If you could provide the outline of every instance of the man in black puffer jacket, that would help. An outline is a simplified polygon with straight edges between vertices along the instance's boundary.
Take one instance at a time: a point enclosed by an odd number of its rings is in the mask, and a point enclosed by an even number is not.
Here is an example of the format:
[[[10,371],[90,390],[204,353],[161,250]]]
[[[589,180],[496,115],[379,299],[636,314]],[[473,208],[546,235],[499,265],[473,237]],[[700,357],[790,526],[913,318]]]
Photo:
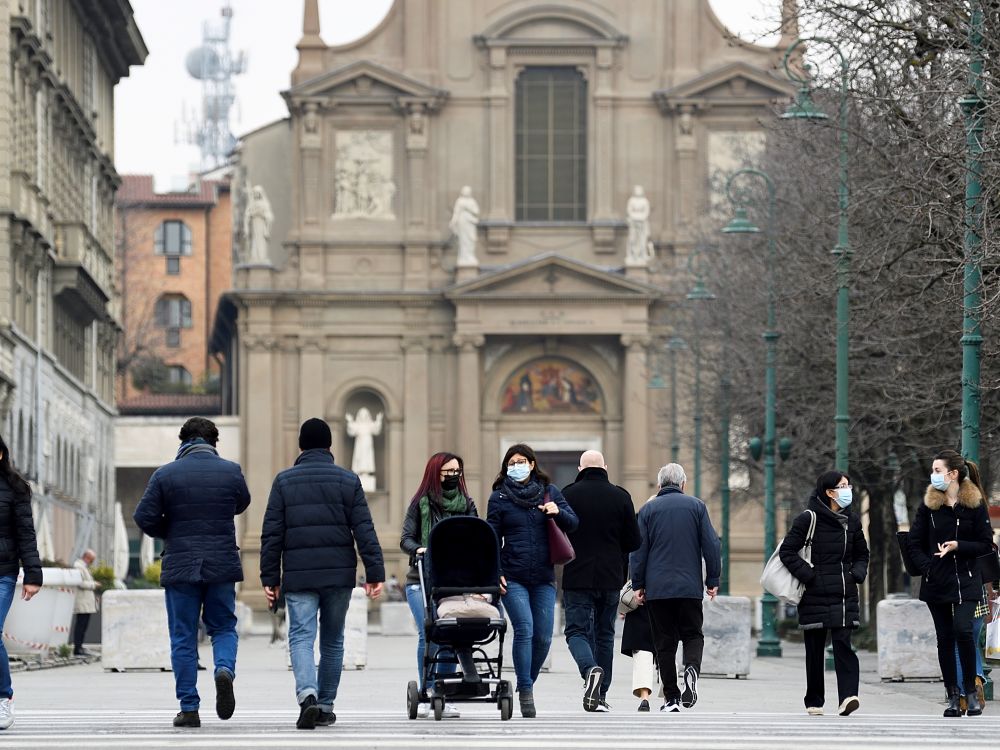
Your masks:
[[[244,580],[233,517],[245,511],[251,501],[240,466],[217,455],[218,428],[208,419],[195,417],[186,421],[179,434],[181,444],[175,459],[154,472],[133,516],[137,525],[146,535],[164,539],[160,585],[164,586],[171,644],[171,660],[181,712],[174,718],[174,727],[200,727],[200,700],[197,690],[197,638],[199,618],[203,620],[212,642],[215,668],[216,710],[220,719],[230,719],[235,707],[233,691],[237,645],[235,606],[235,582]]]
[[[306,729],[334,723],[333,706],[341,678],[345,619],[356,577],[357,547],[365,567],[365,593],[372,598],[379,597],[385,577],[383,558],[359,476],[333,463],[331,430],[325,421],[314,418],[302,423],[299,436],[300,454],[294,466],[279,473],[274,480],[262,526],[261,547],[261,579],[268,601],[274,603],[283,588],[289,622],[289,647],[300,710],[297,728]],[[314,655],[318,614],[320,622],[320,659],[318,679]]]

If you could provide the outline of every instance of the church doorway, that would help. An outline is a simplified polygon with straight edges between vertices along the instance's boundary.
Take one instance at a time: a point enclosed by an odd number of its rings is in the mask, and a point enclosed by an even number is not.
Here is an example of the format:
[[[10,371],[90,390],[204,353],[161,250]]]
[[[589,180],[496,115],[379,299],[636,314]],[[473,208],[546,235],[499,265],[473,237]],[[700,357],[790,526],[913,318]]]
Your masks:
[[[549,476],[552,484],[561,489],[575,480],[578,473],[579,458],[582,451],[536,451],[538,463]]]

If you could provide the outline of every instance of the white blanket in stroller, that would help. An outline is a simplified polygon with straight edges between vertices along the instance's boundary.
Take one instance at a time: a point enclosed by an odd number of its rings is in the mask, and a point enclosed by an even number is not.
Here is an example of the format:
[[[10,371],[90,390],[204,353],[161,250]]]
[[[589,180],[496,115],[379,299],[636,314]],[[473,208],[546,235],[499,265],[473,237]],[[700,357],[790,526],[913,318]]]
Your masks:
[[[496,619],[500,617],[499,610],[489,602],[486,596],[479,594],[468,594],[444,597],[439,600],[437,608],[437,618],[464,618],[468,617]]]

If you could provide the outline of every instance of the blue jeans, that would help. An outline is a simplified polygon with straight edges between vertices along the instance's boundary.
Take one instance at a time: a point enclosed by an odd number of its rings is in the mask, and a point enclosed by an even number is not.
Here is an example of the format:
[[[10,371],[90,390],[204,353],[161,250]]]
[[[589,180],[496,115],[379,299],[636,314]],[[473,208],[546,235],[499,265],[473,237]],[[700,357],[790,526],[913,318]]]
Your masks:
[[[425,638],[425,616],[424,601],[419,584],[410,584],[405,587],[406,599],[414,619],[418,634],[417,659],[419,689],[424,690],[424,679],[423,664],[426,645]],[[458,664],[440,664],[436,668],[437,673],[442,674],[453,673],[457,671]],[[437,652],[438,647],[432,642],[431,646],[432,650],[431,654],[432,658]]]
[[[215,675],[224,670],[234,678],[238,639],[236,629],[237,619],[235,615],[235,583],[189,583],[164,586],[171,647],[171,662],[175,680],[175,692],[182,711],[197,711],[201,705],[197,689],[198,637],[199,620],[203,620],[212,642]]]
[[[507,579],[507,593],[501,597],[514,631],[512,652],[518,691],[531,691],[549,651],[552,637],[555,597],[555,584],[549,583],[526,586]]]
[[[604,672],[600,695],[605,696],[611,683],[615,629],[619,590],[563,590],[563,601],[565,616],[564,633],[568,647],[582,677],[586,678],[587,673],[592,667],[599,666]]]
[[[4,622],[12,604],[15,590],[16,578],[10,575],[0,576],[0,630],[2,630]],[[13,698],[11,675],[7,652],[2,638],[0,638],[0,698]]]
[[[982,629],[985,621],[985,617],[973,618],[973,642],[975,646],[976,658],[976,670],[977,676],[983,677],[983,652],[980,646],[980,638]],[[956,643],[955,651],[955,655],[957,667],[957,676],[958,684],[961,694],[965,695],[963,673],[958,653],[958,647]]]
[[[337,587],[316,591],[286,592],[285,597],[289,623],[288,635],[290,655],[296,686],[296,699],[299,704],[310,695],[315,697],[320,708],[331,712],[337,695],[343,667],[345,621],[352,594],[352,587]],[[317,614],[319,621],[319,647],[320,655],[317,687],[317,672],[314,648],[317,630]]]

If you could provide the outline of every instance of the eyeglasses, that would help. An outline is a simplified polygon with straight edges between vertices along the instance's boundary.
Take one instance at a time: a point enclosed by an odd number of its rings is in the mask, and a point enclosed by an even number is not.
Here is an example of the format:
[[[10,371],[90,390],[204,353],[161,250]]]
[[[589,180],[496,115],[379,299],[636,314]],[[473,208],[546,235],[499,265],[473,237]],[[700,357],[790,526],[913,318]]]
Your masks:
[[[442,476],[455,477],[461,476],[463,472],[459,469],[444,469],[440,471]]]
[[[836,488],[838,489],[842,489],[846,488],[847,489],[851,489],[853,485],[849,484],[838,484]]]
[[[518,460],[513,460],[507,463],[507,467],[521,466],[526,465],[530,463],[527,459],[522,459]]]

